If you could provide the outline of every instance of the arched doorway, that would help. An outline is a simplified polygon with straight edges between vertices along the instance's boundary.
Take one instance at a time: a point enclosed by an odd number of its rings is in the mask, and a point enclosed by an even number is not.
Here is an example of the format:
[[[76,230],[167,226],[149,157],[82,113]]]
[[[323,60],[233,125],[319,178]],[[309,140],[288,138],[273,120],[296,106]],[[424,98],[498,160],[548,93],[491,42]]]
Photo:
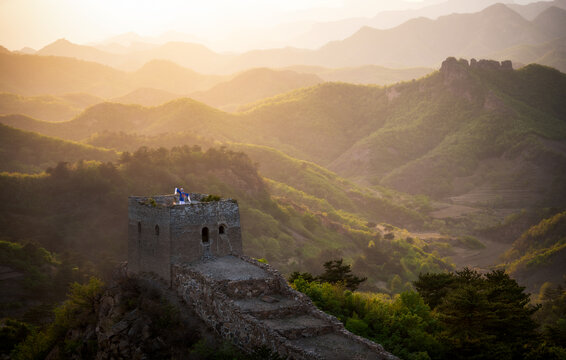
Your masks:
[[[206,227],[205,226],[202,230],[201,234],[202,236],[202,242],[204,243],[208,243],[209,241],[209,229]]]

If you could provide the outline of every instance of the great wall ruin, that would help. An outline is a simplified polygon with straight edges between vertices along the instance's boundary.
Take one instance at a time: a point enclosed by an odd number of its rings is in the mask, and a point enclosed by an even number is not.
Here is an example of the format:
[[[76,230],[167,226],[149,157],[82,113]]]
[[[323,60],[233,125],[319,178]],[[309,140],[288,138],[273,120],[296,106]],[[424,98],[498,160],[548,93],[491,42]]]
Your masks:
[[[149,197],[129,197],[129,207],[128,272],[136,274],[153,273],[164,279],[170,286],[212,329],[244,350],[250,352],[259,347],[265,347],[289,359],[397,359],[379,345],[347,331],[339,320],[317,309],[307,296],[291,288],[283,277],[274,268],[243,255],[238,203],[230,198],[209,202],[203,194],[190,194],[193,203],[180,205],[176,204],[174,194]]]

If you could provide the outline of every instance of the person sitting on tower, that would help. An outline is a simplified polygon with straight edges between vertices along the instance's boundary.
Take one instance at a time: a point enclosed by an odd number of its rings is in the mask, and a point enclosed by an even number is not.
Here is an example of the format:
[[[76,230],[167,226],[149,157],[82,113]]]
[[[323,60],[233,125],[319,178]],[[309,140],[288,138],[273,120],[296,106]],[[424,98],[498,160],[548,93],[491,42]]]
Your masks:
[[[188,204],[192,203],[190,198],[189,193],[184,192],[184,190],[181,186],[181,188],[175,188],[175,194],[179,194],[179,200],[178,204],[185,204],[187,200]]]

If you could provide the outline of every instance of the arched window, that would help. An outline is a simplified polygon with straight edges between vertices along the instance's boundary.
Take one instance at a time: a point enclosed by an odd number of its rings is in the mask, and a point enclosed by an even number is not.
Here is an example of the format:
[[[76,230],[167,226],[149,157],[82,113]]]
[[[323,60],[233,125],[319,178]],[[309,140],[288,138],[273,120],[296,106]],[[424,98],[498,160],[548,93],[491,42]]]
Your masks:
[[[140,234],[141,234],[142,227],[141,222],[138,222],[137,227],[139,235]]]
[[[202,230],[202,242],[204,243],[208,243],[209,241],[209,229],[206,227],[205,226]]]
[[[223,234],[225,233],[225,229],[224,225],[220,225],[219,228],[219,234]]]
[[[155,235],[156,235],[158,236],[160,232],[159,226],[157,225],[155,225]]]

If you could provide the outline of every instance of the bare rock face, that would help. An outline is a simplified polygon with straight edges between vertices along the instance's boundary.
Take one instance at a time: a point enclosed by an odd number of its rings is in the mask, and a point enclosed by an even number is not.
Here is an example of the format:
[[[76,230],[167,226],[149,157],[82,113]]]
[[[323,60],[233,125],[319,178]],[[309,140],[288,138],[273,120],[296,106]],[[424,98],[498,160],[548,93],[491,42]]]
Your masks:
[[[478,69],[495,71],[502,70],[513,70],[513,66],[511,60],[500,61],[484,59],[478,60],[472,58],[469,63],[466,59],[457,59],[453,57],[449,57],[442,63],[440,71],[445,77],[445,79],[461,79],[466,77],[469,69]]]
[[[491,60],[481,59],[482,60],[471,59],[470,64],[470,68],[475,69],[479,69],[495,71],[502,70],[513,70],[512,60],[507,60],[500,62],[495,60]]]
[[[469,76],[468,68],[469,70],[469,64],[467,60],[463,59],[458,60],[453,57],[449,57],[442,63],[440,71],[444,78],[444,83],[447,85],[452,84],[459,81],[467,79]]]
[[[506,60],[501,62],[501,69],[504,70],[513,70],[512,60]]]
[[[443,77],[443,84],[447,87],[455,94],[466,99],[470,102],[478,102],[483,103],[484,109],[491,111],[504,111],[504,104],[496,95],[490,92],[486,94],[472,77],[473,72],[484,72],[513,71],[512,62],[508,60],[501,62],[494,60],[480,59],[482,60],[471,59],[469,63],[466,59],[457,59],[453,57],[448,57],[442,64],[440,71]]]

